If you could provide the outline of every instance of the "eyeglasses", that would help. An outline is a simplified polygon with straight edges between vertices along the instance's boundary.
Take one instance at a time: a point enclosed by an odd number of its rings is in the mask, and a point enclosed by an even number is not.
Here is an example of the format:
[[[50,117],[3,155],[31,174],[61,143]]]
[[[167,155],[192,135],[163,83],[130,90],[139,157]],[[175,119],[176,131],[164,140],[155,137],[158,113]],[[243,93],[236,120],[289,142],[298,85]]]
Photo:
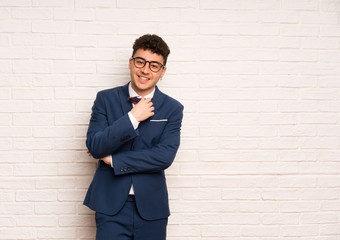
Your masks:
[[[146,64],[147,63],[149,63],[149,67],[152,72],[157,72],[161,70],[164,66],[164,65],[156,61],[147,61],[144,59],[140,57],[133,57],[131,58],[134,62],[135,67],[139,68],[143,68]]]

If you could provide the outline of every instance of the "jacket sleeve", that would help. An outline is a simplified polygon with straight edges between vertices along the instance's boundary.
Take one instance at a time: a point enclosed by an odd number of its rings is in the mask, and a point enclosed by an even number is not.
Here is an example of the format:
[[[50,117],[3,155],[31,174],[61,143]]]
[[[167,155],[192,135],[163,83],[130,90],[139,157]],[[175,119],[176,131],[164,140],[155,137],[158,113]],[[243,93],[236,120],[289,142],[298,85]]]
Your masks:
[[[105,102],[102,96],[102,92],[99,92],[96,97],[94,104],[92,108],[92,112],[90,121],[87,133],[86,145],[89,151],[94,158],[102,158],[107,156],[111,154],[121,147],[124,144],[137,136],[138,136],[138,129],[135,131],[129,118],[127,113],[115,121],[110,125],[108,124],[107,115],[107,111],[105,106]]]
[[[180,144],[180,131],[183,115],[183,107],[181,104],[171,115],[168,120],[161,137],[159,143],[152,147],[148,149],[137,150],[133,150],[122,152],[112,154],[112,158],[114,171],[115,175],[119,175],[126,174],[142,172],[156,172],[168,168],[172,163],[175,157]]]

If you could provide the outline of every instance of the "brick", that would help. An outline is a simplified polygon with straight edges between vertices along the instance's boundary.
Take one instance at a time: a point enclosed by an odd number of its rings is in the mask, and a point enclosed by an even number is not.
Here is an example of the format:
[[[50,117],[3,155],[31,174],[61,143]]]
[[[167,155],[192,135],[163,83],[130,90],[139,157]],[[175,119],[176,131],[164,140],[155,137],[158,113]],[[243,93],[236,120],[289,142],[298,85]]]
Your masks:
[[[28,61],[22,60],[18,60],[14,62],[13,63],[13,71],[16,73],[28,73],[32,74],[37,73],[41,74],[46,73],[50,73],[51,71],[51,63],[47,61],[31,60],[26,60]]]
[[[268,23],[287,23],[296,24],[299,22],[300,18],[298,13],[293,11],[284,11],[286,12],[280,11],[272,11],[268,12],[265,12],[260,14],[259,17],[258,17],[261,22]]]
[[[57,174],[57,165],[55,164],[18,164],[14,166],[14,175],[17,176],[56,176]]]
[[[13,45],[22,46],[52,46],[54,43],[55,42],[54,37],[52,34],[48,34],[28,33],[18,33],[16,32],[12,34],[12,41]]]
[[[86,192],[86,190],[80,191],[81,190],[73,191],[75,190],[71,190],[67,191],[59,191],[58,194],[58,201],[65,202],[82,202]]]
[[[280,205],[276,202],[272,201],[244,201],[240,202],[240,212],[253,213],[269,213],[278,212],[279,206]]]
[[[239,31],[240,35],[249,36],[275,36],[279,35],[280,30],[276,24],[243,24],[242,26],[241,24]]]
[[[3,139],[0,140],[1,145],[0,146],[0,150],[11,150],[12,148],[12,142],[8,139],[3,138]],[[5,168],[7,169],[2,169],[3,172],[4,170],[4,174],[9,167]]]
[[[6,229],[1,228],[1,234],[0,239],[22,239],[32,239],[36,238],[36,232],[34,229],[30,228],[27,228],[17,227],[15,228],[4,228]]]
[[[223,190],[222,193],[222,199],[235,200],[259,200],[261,197],[261,193],[257,190],[239,190],[232,189],[228,190]]]
[[[63,162],[74,162],[76,153],[75,153],[72,151],[61,151],[47,152],[43,151],[39,152],[40,151],[35,151],[34,154],[34,161],[39,163],[48,162],[62,163]]]
[[[305,0],[297,2],[292,0],[283,0],[282,3],[282,5],[283,9],[294,10],[304,9],[305,10],[317,10],[318,8],[318,1],[314,0],[310,1]]]
[[[323,225],[321,226],[319,231],[321,235],[325,235],[329,236],[330,235],[339,236],[340,233],[339,228],[339,224],[326,224],[328,225]]]
[[[96,47],[97,45],[97,38],[101,38],[99,36],[91,35],[85,35],[87,37],[84,37],[84,35],[68,35],[58,34],[55,38],[56,46],[69,47]]]
[[[51,215],[67,215],[72,214],[72,215],[76,214],[76,210],[75,205],[74,203],[63,203],[57,202],[59,203],[49,202],[40,202],[35,204],[35,212],[36,214]]]
[[[74,0],[76,8],[96,8],[94,7],[102,8],[109,7],[107,8],[112,8],[116,7],[116,1],[108,0],[99,0],[95,1],[87,0]]]
[[[280,203],[280,211],[284,213],[294,213],[311,212],[315,212],[319,211],[319,202],[313,201],[300,201],[298,202],[284,202]]]
[[[33,0],[33,6],[42,7],[73,7],[74,3],[74,0],[60,0],[62,1],[54,0]]]
[[[13,115],[13,124],[19,126],[49,126],[54,125],[54,114],[46,114],[38,113],[32,114],[26,113],[18,114],[20,113]]]
[[[264,113],[266,114],[261,114],[261,116],[259,118],[260,123],[263,124],[272,124],[276,125],[295,124],[297,123],[297,118],[295,114],[282,114],[268,113]]]
[[[320,13],[310,12],[306,12],[301,15],[301,23],[314,24],[337,24],[338,22],[338,18],[337,14],[331,13]]]
[[[26,21],[6,21],[6,20],[0,22],[0,32],[7,33],[26,33],[31,32],[31,23]]]
[[[33,162],[33,153],[31,152],[20,151],[20,152],[15,151],[15,152],[10,151],[6,152],[4,151],[0,153],[0,158],[2,159],[6,159],[6,162],[15,162],[26,163]]]
[[[294,113],[313,112],[318,112],[320,109],[319,102],[315,101],[293,101],[289,102],[281,103],[278,104],[278,108],[280,112],[289,113]]]
[[[316,51],[312,51],[294,50],[281,50],[279,54],[279,59],[280,61],[289,62],[315,62],[319,61],[319,56],[320,54]]]
[[[58,220],[56,217],[52,216],[21,216],[17,218],[17,225],[23,227],[52,227],[57,225],[58,224]]]
[[[71,87],[73,84],[74,77],[67,75],[60,75],[56,74],[52,75],[44,74],[38,75],[36,75],[33,80],[33,85],[39,87]]]
[[[338,194],[336,189],[307,189],[303,191],[302,198],[304,200],[337,200],[338,198]]]
[[[301,215],[301,224],[318,224],[322,223],[323,224],[336,224],[338,221],[338,214],[334,213],[307,213]]]
[[[279,136],[286,137],[310,137],[315,136],[317,135],[317,131],[316,127],[306,126],[284,126],[279,128]]]
[[[177,34],[186,35],[195,35],[199,33],[199,27],[197,24],[191,23],[160,23],[159,26],[159,34],[166,36],[167,35],[174,35],[176,36]]]
[[[28,100],[35,99],[49,99],[53,98],[53,89],[49,88],[15,88],[17,89],[13,89],[12,92],[13,98],[18,99]]]
[[[40,240],[40,238],[53,239],[75,239],[77,235],[77,229],[75,228],[71,228],[67,227],[61,228],[54,227],[50,228],[39,228],[37,231],[37,235]]]
[[[0,205],[0,209],[2,214],[11,215],[28,215],[33,214],[34,210],[34,204],[32,203],[21,203],[18,202],[14,203],[1,203]]]
[[[308,138],[302,139],[301,144],[300,144],[302,149],[313,149],[311,148],[318,149],[334,149],[338,148],[338,145],[337,138],[333,138],[330,137],[326,138]]]
[[[95,63],[93,62],[89,62],[81,61],[83,62],[66,61],[60,60],[58,61],[54,61],[53,64],[53,73],[62,74],[75,74],[73,73],[82,74],[90,74],[95,73],[96,69]]]
[[[192,226],[194,225],[188,226],[179,225],[175,226],[169,226],[168,230],[169,234],[166,234],[170,237],[178,236],[191,237],[196,237],[196,238],[200,236],[200,230],[199,226]]]
[[[72,128],[58,127],[34,127],[33,130],[33,136],[38,138],[42,138],[46,137],[51,138],[59,138],[63,137],[64,138],[73,137],[74,133],[73,129]]]
[[[289,36],[290,37],[282,36],[278,37],[274,36],[269,36],[268,38],[267,36],[261,41],[258,45],[265,48],[273,48],[292,49],[296,49],[300,48],[300,42],[302,40],[297,37],[293,37]],[[287,77],[289,76],[284,76]]]
[[[239,136],[244,137],[273,137],[277,136],[277,128],[273,127],[241,127],[239,131]]]
[[[11,114],[0,114],[0,126],[9,126],[11,123]],[[1,102],[0,103],[2,106]]]
[[[278,227],[271,226],[267,226],[263,228],[261,225],[261,227],[257,226],[249,226],[251,227],[244,226],[246,227],[242,227],[242,236],[253,237],[275,237],[279,236],[279,234],[280,228]]]
[[[217,129],[214,127],[200,127],[199,130],[200,136],[208,137],[229,136],[237,136],[238,132],[238,130],[237,128],[229,127],[222,127]]]
[[[27,137],[32,136],[31,128],[29,127],[10,127],[12,128],[4,127],[0,127],[0,136],[3,137]]]
[[[14,217],[0,217],[0,225],[3,227],[15,227],[16,225],[16,221]]]
[[[149,32],[151,28],[152,29],[156,29],[158,26],[159,25],[153,22],[139,23],[139,22],[137,23],[121,23],[117,24],[117,33],[120,35],[136,34],[141,35],[146,33],[144,32]]]
[[[339,42],[332,38],[327,38],[321,37],[319,38],[307,38],[301,39],[301,44],[302,48],[307,49],[338,49],[339,45]]]
[[[38,21],[36,22],[32,22],[32,32],[35,33],[55,33],[59,34],[72,33],[72,29],[73,25],[71,22],[61,21],[60,22],[54,21]]]
[[[50,48],[33,48],[33,58],[36,59],[49,59],[53,60],[58,59],[56,60],[65,59],[74,59],[74,51],[70,48],[52,48],[48,47]]]
[[[315,152],[311,150],[312,151],[298,150],[287,150],[289,151],[283,150],[285,151],[280,151],[279,155],[279,159],[282,161],[294,161],[298,162],[303,161],[315,161],[317,160],[317,156]]]
[[[303,37],[301,36],[315,37],[319,35],[320,35],[320,31],[318,27],[313,26],[309,26],[301,25],[303,26],[289,25],[282,25],[281,28],[281,34],[284,36],[288,36],[293,37],[291,36]]]
[[[65,164],[58,164],[58,175],[61,176],[75,176],[73,175],[80,176],[90,176],[94,174],[96,169],[95,163],[89,164],[88,163],[84,164],[79,163],[73,164],[69,164],[63,163]]]
[[[235,24],[230,24],[227,28],[226,25],[213,23],[215,24],[209,23],[205,23],[207,24],[200,24],[199,31],[200,34],[211,36],[212,35],[220,35],[235,36],[239,34],[239,26]]]
[[[76,50],[76,59],[81,60],[94,60],[107,61],[114,60],[115,58],[115,51],[112,49],[98,49],[100,48],[92,49],[82,48]]]
[[[302,236],[300,237],[307,236],[318,236],[319,232],[314,226],[306,225],[300,225],[298,226],[284,226],[280,229],[280,233],[285,237],[295,237]]]
[[[262,218],[261,216],[261,221],[266,225],[298,225],[299,223],[299,214],[286,214],[288,213],[282,214],[277,214],[273,213],[275,214],[263,214]]]
[[[116,25],[111,23],[101,23],[83,22],[79,22],[75,24],[75,33],[80,34],[91,34],[106,35],[115,34],[117,30],[116,29]]]
[[[298,201],[301,197],[301,191],[297,190],[265,190],[261,192],[261,198],[264,200],[279,201]]]
[[[14,8],[12,11],[12,17],[15,19],[39,19],[44,20],[51,19],[52,17],[52,10],[50,9],[43,9],[25,8]]]
[[[96,226],[95,223],[94,218],[93,216],[89,216],[83,215],[85,216],[60,216],[59,219],[59,226],[64,227],[72,226],[73,227]]]
[[[0,51],[0,59],[27,59],[32,58],[32,52],[31,48],[23,47],[10,47],[2,48],[1,46]]]
[[[31,2],[31,0],[3,0],[0,2],[0,6],[7,7],[27,7],[32,5]]]
[[[94,15],[95,17],[94,10],[95,9],[89,9],[85,8],[79,9],[69,9],[61,8],[59,9],[54,9],[54,19],[59,20],[72,20],[89,21],[94,20]]]
[[[65,100],[43,100],[45,101],[35,100],[37,101],[33,101],[33,111],[39,113],[49,113],[47,112],[54,113],[62,112],[65,113],[69,113],[74,111],[75,106],[74,102]],[[90,108],[91,107],[87,108],[90,109]]]

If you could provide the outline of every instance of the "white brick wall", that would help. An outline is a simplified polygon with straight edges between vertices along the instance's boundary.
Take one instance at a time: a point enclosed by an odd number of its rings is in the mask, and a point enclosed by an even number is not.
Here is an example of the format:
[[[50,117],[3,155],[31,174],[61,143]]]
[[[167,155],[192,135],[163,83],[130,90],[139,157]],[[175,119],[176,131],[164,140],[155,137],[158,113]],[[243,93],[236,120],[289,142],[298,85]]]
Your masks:
[[[85,135],[93,101],[97,91],[126,83],[129,78],[127,66],[133,40],[141,34],[154,33],[161,35],[171,46],[167,75],[159,84],[160,88],[185,104],[181,147],[174,163],[167,171],[172,213],[169,221],[168,240],[340,240],[340,13],[340,0],[80,0],[0,0],[0,240],[21,239],[95,239],[94,214],[81,204],[97,163],[86,155]]]

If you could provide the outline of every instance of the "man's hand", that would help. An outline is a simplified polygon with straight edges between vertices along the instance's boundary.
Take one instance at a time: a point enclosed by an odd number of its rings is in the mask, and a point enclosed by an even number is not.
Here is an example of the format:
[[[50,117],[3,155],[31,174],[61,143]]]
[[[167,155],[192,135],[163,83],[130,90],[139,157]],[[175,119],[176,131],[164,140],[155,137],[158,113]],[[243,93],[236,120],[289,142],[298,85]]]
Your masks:
[[[110,155],[108,156],[107,156],[103,158],[99,159],[100,160],[104,161],[106,164],[111,166],[111,155]]]
[[[135,118],[138,122],[144,121],[145,120],[154,115],[154,109],[152,101],[151,103],[151,98],[146,98],[146,100],[143,96],[142,99],[132,108],[131,113]]]
[[[103,158],[99,159],[100,160],[104,161],[106,164],[111,166],[111,155],[110,155],[108,156],[107,156]],[[90,152],[88,150],[87,153],[90,157],[92,156]]]

